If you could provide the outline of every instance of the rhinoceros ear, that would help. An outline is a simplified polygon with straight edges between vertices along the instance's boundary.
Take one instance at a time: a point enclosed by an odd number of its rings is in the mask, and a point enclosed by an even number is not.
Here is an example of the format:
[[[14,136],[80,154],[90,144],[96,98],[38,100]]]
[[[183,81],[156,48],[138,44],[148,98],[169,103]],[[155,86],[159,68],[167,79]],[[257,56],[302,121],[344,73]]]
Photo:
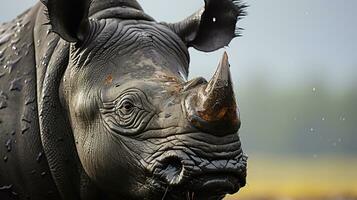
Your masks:
[[[46,6],[47,10],[47,15],[49,19],[49,24],[51,25],[52,31],[57,33],[60,37],[69,42],[78,42],[83,41],[86,37],[89,31],[89,21],[88,16],[89,8],[92,0],[40,0]]]
[[[236,27],[237,21],[246,15],[245,9],[247,6],[239,0],[205,0],[205,7],[183,21],[172,24],[168,24],[169,27],[180,36],[189,47],[193,47],[201,51],[210,52],[228,45],[232,39],[240,35],[240,29]]]

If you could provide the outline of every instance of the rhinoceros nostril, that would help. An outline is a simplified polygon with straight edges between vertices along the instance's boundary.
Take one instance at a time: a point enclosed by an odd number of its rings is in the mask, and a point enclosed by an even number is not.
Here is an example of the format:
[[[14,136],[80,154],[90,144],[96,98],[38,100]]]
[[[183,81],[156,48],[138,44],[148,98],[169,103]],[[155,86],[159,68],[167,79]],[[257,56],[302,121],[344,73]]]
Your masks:
[[[171,157],[164,159],[165,160],[161,163],[163,164],[162,176],[168,184],[173,185],[178,184],[180,183],[182,178],[183,166],[180,159],[177,157]]]

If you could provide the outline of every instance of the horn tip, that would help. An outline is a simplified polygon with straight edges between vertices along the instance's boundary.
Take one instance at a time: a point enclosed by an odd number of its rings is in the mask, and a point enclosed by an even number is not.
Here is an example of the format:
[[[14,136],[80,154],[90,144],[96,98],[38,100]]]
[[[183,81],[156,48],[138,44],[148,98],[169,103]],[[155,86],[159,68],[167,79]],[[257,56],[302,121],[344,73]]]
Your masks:
[[[228,55],[227,51],[224,51],[223,57],[227,59],[228,59]]]
[[[227,52],[225,51],[222,58],[221,62],[221,66],[230,68],[229,60]]]

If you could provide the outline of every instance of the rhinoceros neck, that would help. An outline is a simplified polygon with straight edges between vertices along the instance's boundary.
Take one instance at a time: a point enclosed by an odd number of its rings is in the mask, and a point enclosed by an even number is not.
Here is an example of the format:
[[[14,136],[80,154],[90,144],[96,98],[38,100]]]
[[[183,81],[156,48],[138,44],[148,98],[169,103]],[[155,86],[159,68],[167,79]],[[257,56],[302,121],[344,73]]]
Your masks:
[[[121,7],[130,8],[142,11],[142,8],[139,3],[135,0],[92,0],[92,3],[90,8],[89,15],[91,16],[100,11],[111,8],[117,7]]]

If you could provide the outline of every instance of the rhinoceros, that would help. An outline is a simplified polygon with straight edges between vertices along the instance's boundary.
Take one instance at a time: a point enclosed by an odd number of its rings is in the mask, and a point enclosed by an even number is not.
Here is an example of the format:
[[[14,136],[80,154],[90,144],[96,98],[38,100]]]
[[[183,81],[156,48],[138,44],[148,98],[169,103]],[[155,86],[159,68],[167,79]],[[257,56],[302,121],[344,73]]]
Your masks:
[[[71,200],[184,199],[222,199],[225,195],[235,193],[246,184],[247,155],[243,153],[238,133],[241,123],[233,88],[228,57],[225,52],[212,79],[207,82],[203,77],[188,81],[189,65],[190,58],[188,48],[192,47],[200,51],[211,52],[226,46],[240,33],[237,23],[245,14],[245,4],[238,0],[205,0],[205,7],[181,22],[173,23],[158,22],[148,15],[135,0],[43,0],[13,20],[0,26],[0,157],[0,199]]]

